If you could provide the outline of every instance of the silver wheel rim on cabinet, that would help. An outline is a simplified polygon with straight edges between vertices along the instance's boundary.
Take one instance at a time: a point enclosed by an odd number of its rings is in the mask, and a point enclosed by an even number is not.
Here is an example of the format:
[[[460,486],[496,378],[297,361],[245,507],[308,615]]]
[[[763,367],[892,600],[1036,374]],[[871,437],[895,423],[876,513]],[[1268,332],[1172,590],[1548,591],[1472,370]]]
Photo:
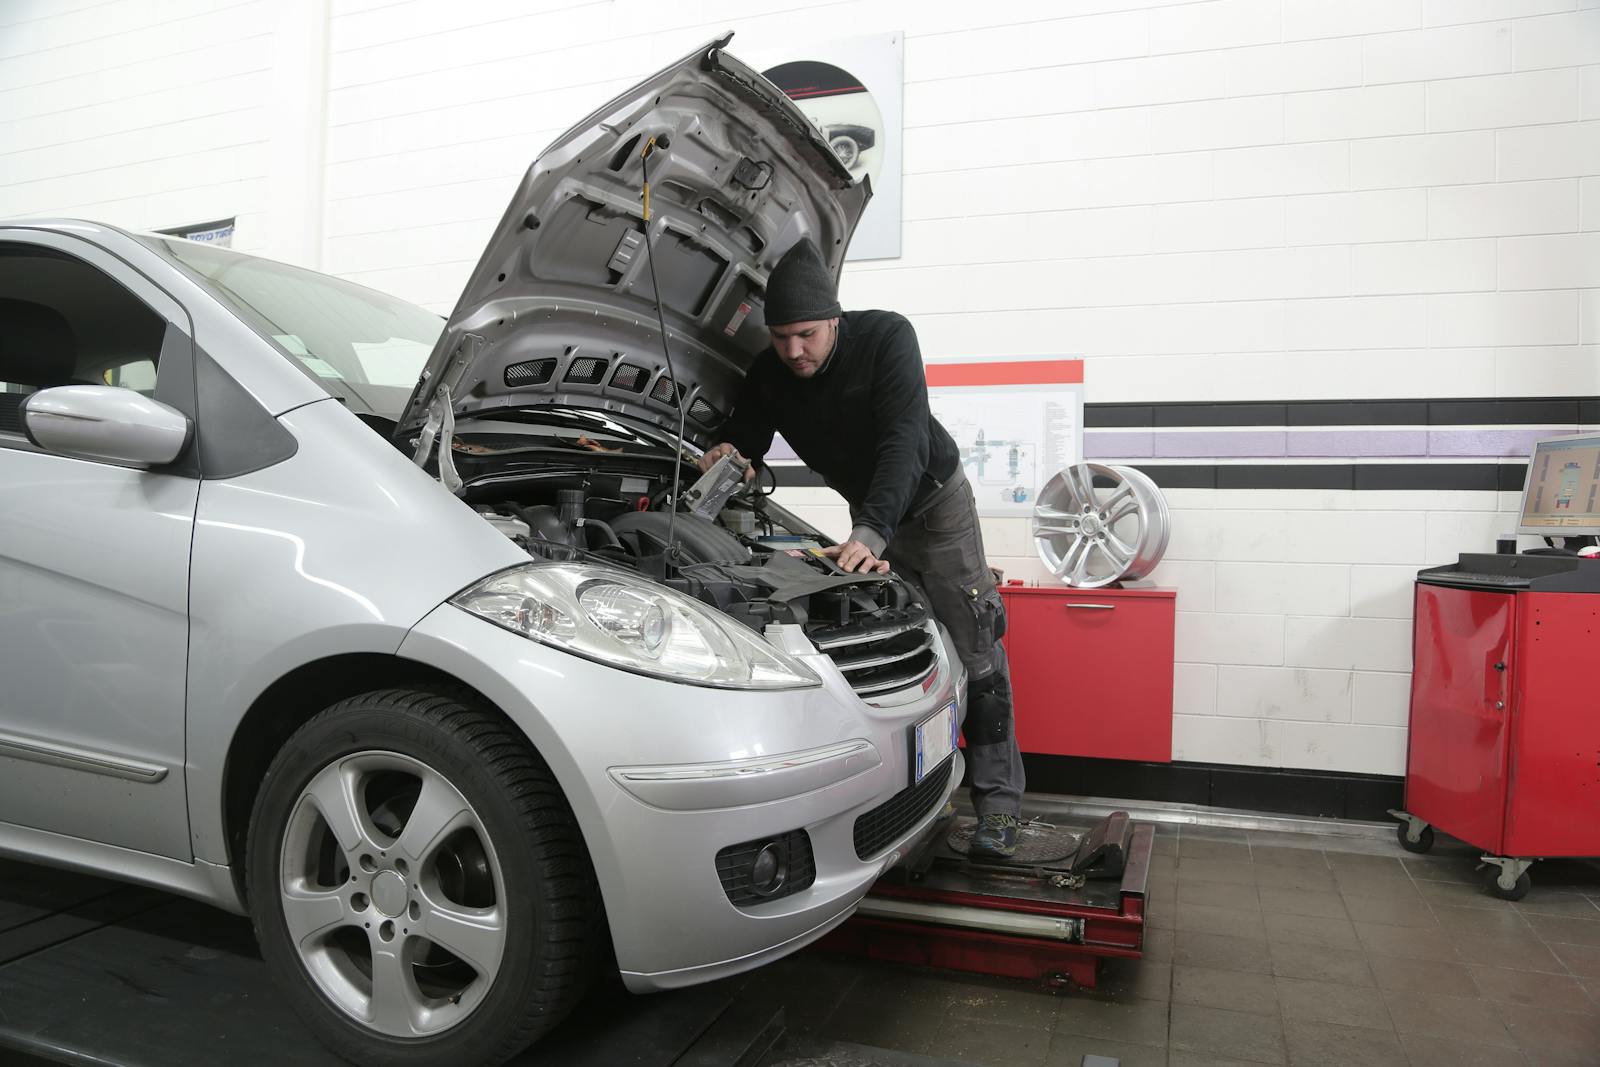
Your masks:
[[[301,791],[283,832],[279,878],[281,906],[290,939],[310,978],[329,1000],[359,1023],[388,1036],[406,1038],[438,1034],[458,1024],[481,1004],[499,969],[506,945],[506,894],[500,865],[479,815],[450,781],[427,764],[399,753],[374,750],[344,756],[320,769]]]
[[[1163,493],[1146,475],[1132,468],[1084,462],[1062,469],[1043,487],[1033,513],[1033,532],[1037,554],[1048,569],[1068,585],[1095,589],[1119,581],[1133,581],[1147,576],[1158,566],[1170,539],[1170,514]],[[1109,488],[1095,488],[1095,479],[1111,482]]]

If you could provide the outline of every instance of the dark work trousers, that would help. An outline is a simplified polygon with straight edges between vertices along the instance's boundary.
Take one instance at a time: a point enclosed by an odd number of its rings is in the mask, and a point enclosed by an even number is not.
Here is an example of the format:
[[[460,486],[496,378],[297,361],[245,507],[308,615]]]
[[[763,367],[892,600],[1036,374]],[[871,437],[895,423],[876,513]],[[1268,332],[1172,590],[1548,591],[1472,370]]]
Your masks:
[[[989,813],[1019,815],[1025,780],[1014,728],[1009,668],[1000,639],[1005,630],[1005,610],[986,560],[972,489],[960,469],[923,512],[903,520],[884,553],[897,573],[916,583],[924,591],[931,610],[950,635],[951,642],[968,670],[967,711],[963,728],[971,774],[970,800],[980,817]]]

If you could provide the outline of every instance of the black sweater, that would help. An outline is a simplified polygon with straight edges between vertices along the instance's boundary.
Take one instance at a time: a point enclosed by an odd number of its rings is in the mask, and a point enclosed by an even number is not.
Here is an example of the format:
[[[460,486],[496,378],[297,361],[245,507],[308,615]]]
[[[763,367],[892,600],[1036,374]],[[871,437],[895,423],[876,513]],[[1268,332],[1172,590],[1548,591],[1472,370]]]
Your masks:
[[[959,459],[955,442],[930,413],[922,359],[913,327],[902,315],[884,311],[855,311],[841,316],[836,348],[823,368],[810,379],[797,378],[768,347],[753,360],[721,436],[749,459],[761,461],[770,447],[774,432],[781,432],[800,458],[846,499],[851,509],[854,536],[880,555],[901,521],[955,473]]]

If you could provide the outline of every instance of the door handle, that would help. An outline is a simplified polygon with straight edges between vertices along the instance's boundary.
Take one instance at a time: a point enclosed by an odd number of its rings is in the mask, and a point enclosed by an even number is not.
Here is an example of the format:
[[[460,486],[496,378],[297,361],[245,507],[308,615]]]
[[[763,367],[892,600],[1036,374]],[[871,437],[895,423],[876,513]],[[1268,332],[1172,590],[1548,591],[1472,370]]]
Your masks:
[[[1495,670],[1504,672],[1506,669],[1506,664],[1503,662],[1497,662],[1493,665]]]
[[[1115,610],[1117,605],[1113,604],[1085,603],[1069,603],[1065,605],[1068,609],[1097,610]]]

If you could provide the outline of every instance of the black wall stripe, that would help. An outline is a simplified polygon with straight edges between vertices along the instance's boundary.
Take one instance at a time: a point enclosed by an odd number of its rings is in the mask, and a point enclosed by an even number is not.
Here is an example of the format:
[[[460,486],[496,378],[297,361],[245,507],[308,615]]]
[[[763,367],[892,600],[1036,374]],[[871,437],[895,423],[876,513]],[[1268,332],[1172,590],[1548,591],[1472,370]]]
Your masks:
[[[1303,489],[1424,491],[1428,490],[1521,491],[1525,480],[1526,463],[1268,464],[1133,464],[1128,464],[1145,473],[1164,489]],[[815,487],[825,485],[820,477],[804,466],[774,466],[773,470],[781,487]]]
[[[1164,764],[1023,753],[1027,784],[1031,791],[1132,801],[1142,800],[1307,816],[1388,822],[1387,810],[1403,805],[1404,779],[1389,776],[1174,762]]]
[[[1446,425],[1600,424],[1600,398],[1552,398],[1501,398],[1450,400],[1355,400],[1230,403],[1085,404],[1085,427],[1092,429],[1195,427]]]

